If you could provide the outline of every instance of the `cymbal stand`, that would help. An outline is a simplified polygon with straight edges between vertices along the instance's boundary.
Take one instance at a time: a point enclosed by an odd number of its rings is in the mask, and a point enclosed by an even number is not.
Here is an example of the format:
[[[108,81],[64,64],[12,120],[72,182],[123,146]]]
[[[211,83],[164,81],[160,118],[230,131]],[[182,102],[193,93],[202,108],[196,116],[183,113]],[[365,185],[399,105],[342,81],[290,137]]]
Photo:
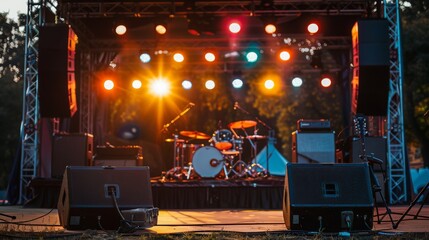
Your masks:
[[[183,142],[178,139],[178,135],[176,133],[172,136],[174,137],[174,142],[173,152],[174,150],[173,159],[173,168],[166,172],[166,177],[169,178],[175,178],[179,180],[181,180],[186,173],[183,168],[183,158],[181,163],[180,158],[180,150],[183,149]],[[181,112],[174,118],[168,123],[163,125],[161,132],[165,133],[169,131],[169,129],[168,128],[178,120],[190,110],[195,104],[191,103],[190,102],[182,112]]]
[[[266,169],[261,165],[257,162],[257,157],[256,159],[257,152],[255,145],[249,138],[249,141],[252,146],[252,147],[254,150],[255,163],[250,166],[249,169],[250,170],[253,172],[257,172],[258,169],[266,175],[269,175],[269,170],[268,172],[269,166],[269,158],[268,143],[267,146],[267,160],[266,158],[267,165],[267,169]],[[238,102],[235,102],[234,107],[234,109],[238,109],[242,111],[244,113],[248,115],[253,117],[256,121],[265,127],[269,131],[271,131],[273,129],[257,117],[255,116],[253,116],[246,110],[239,105]],[[247,138],[248,136],[247,132],[243,130],[246,135]],[[255,125],[255,136],[257,131]]]
[[[232,173],[237,176],[240,177],[241,177],[245,176],[249,174],[248,170],[248,166],[242,159],[242,150],[243,152],[242,146],[240,143],[238,147],[238,160],[234,163],[230,165],[230,169],[228,172],[227,176],[231,174]],[[240,139],[236,141],[241,141],[241,137],[237,134],[233,128],[230,128],[231,131],[236,139]],[[236,147],[236,142],[233,142],[234,150],[237,150]],[[236,169],[237,167],[237,171]]]
[[[253,142],[252,140],[248,135],[246,131],[246,137],[249,141],[252,147],[252,150],[251,159],[255,159],[255,162],[251,164],[250,163],[249,170],[250,172],[253,177],[255,177],[257,176],[259,172],[261,172],[265,174],[267,173],[267,171],[263,166],[259,164],[256,155],[257,157],[257,140],[256,138]],[[256,136],[258,130],[255,125],[254,132],[254,136]]]

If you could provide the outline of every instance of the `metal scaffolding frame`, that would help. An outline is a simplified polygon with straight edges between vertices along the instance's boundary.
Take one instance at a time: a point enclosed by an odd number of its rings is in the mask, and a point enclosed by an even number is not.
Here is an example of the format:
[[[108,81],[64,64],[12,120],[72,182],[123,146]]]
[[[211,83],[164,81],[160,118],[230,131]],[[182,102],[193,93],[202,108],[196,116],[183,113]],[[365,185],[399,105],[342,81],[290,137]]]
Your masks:
[[[387,173],[388,177],[389,199],[390,203],[395,204],[405,203],[409,201],[407,180],[407,163],[404,122],[403,103],[402,91],[403,81],[401,35],[400,10],[398,0],[385,4],[384,9],[384,14],[389,23],[389,32],[390,44],[389,48],[391,53],[390,64],[390,86],[388,103],[387,126],[388,158]]]
[[[152,17],[164,14],[177,16],[190,14],[214,14],[220,16],[235,14],[250,16],[257,16],[269,13],[281,16],[294,16],[305,13],[316,13],[322,15],[339,15],[364,14],[377,7],[378,1],[356,0],[352,1],[330,0],[303,1],[295,0],[275,0],[272,5],[266,6],[257,1],[173,1],[169,0],[153,1],[104,1],[96,0],[92,1],[52,0],[28,0],[26,28],[24,85],[23,94],[23,112],[21,128],[21,136],[22,144],[20,173],[21,178],[20,187],[20,203],[26,200],[25,188],[31,179],[38,176],[39,152],[39,133],[38,72],[37,62],[38,54],[37,43],[39,31],[38,27],[43,25],[45,20],[43,10],[49,5],[54,7],[61,20],[71,23],[72,18],[80,39],[91,39],[92,35],[79,20],[84,18],[126,16],[131,17]],[[407,200],[406,165],[402,101],[402,68],[401,63],[399,7],[397,2],[393,3],[384,3],[384,15],[390,22],[389,36],[391,40],[390,50],[396,53],[397,58],[391,59],[391,73],[387,130],[388,144],[388,159],[387,170],[389,178],[388,186],[391,191],[389,198],[391,203],[401,203]],[[93,114],[92,73],[94,69],[93,63],[99,55],[101,49],[111,50],[116,46],[109,43],[96,40],[96,44],[100,49],[94,50],[89,45],[86,52],[81,54],[80,59],[82,64],[79,107],[80,131],[92,133],[94,124]],[[340,48],[350,41],[341,38],[337,39],[325,39],[331,42],[337,43]],[[198,46],[201,42],[181,43],[187,45]]]

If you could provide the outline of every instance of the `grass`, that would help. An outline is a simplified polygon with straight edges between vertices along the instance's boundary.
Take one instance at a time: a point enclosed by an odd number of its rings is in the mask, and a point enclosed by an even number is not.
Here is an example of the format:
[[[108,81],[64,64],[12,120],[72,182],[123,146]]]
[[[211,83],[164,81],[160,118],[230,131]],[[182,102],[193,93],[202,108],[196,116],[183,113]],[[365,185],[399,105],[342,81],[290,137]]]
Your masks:
[[[315,233],[313,234],[301,232],[276,232],[254,233],[220,232],[195,232],[175,234],[158,234],[147,231],[138,231],[131,234],[119,234],[115,231],[101,231],[97,230],[73,231],[37,232],[4,231],[0,231],[0,239],[47,239],[84,240],[88,239],[109,240],[123,239],[140,240],[214,240],[220,239],[231,240],[235,239],[258,240],[289,240],[287,239],[311,240],[328,239],[326,240],[347,239],[369,239],[384,240],[425,239],[429,239],[429,233],[400,233],[366,232],[361,232],[353,233],[349,236],[345,235],[340,236],[338,233],[333,234],[321,233]]]

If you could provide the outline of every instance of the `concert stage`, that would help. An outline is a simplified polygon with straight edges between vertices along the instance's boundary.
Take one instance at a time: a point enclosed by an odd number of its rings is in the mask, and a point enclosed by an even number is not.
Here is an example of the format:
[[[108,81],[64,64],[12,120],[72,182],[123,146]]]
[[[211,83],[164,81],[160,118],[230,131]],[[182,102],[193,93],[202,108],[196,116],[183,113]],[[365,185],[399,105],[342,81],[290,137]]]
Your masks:
[[[197,209],[201,208],[212,209],[281,209],[284,186],[284,177],[269,176],[271,177],[227,179],[206,179],[184,180],[164,180],[160,177],[152,178],[151,183],[154,206],[163,209]],[[33,191],[34,198],[23,206],[30,208],[55,208],[56,206],[61,185],[61,180],[57,179],[35,179],[29,184]],[[140,183],[133,183],[137,189]]]

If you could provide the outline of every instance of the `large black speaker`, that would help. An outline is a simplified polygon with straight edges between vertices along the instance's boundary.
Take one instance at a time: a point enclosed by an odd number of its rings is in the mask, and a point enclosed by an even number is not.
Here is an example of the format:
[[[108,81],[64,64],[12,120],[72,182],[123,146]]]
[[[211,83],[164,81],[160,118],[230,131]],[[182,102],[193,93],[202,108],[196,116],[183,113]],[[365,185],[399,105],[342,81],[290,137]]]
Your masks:
[[[93,155],[93,137],[91,134],[83,133],[60,133],[53,136],[52,158],[51,171],[51,178],[58,178],[62,179],[66,166],[90,166]]]
[[[335,137],[334,132],[314,132],[296,131],[292,133],[292,163],[335,163]]]
[[[40,112],[41,116],[50,118],[57,117],[72,117],[77,110],[75,73],[75,50],[77,42],[77,37],[71,28],[65,24],[56,24],[54,25],[47,25],[40,28],[38,69],[39,75],[38,83],[39,87]]]
[[[336,232],[344,230],[352,231],[357,230],[371,230],[373,225],[373,210],[374,206],[368,166],[367,164],[297,164],[289,163],[286,168],[283,208],[283,214],[286,227],[290,230],[298,230],[317,231]]]
[[[61,225],[65,228],[73,230],[94,229],[113,229],[117,230],[120,225],[121,218],[116,209],[112,197],[111,190],[115,191],[116,201],[121,211],[126,210],[144,208],[153,208],[152,192],[150,182],[149,168],[147,166],[135,167],[97,167],[93,166],[79,167],[70,166],[66,168],[60,192],[58,203],[58,212]]]
[[[388,98],[390,73],[389,68],[390,64],[388,24],[387,19],[366,19],[357,21],[352,29],[353,49],[353,63],[354,67],[353,74],[353,110],[354,112],[372,116],[382,116],[386,115]]]

